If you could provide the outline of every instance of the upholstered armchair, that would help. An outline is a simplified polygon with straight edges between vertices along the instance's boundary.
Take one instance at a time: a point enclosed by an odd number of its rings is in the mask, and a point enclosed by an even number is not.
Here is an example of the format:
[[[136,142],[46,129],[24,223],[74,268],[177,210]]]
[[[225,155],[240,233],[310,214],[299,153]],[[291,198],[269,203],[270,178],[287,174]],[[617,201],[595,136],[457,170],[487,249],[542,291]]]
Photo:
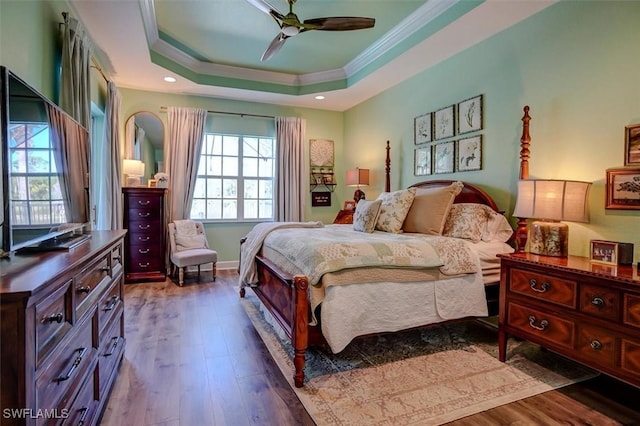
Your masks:
[[[197,266],[199,279],[200,275],[200,265],[210,263],[212,264],[212,277],[215,282],[216,275],[217,252],[210,249],[204,232],[203,224],[199,222],[188,220],[180,220],[169,224],[170,255],[171,267],[171,276],[174,276],[176,267],[178,270],[178,283],[181,287],[184,283],[184,269],[190,266]]]

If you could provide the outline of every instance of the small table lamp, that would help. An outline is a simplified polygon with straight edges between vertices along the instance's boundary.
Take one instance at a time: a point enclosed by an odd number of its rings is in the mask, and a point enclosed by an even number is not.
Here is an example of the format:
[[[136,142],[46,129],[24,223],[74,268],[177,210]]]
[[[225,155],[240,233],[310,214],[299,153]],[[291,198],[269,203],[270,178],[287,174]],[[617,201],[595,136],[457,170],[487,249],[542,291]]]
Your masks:
[[[358,200],[365,199],[365,193],[360,189],[360,185],[365,186],[369,186],[369,169],[363,169],[357,168],[354,170],[348,170],[346,177],[346,186],[356,186],[357,188],[354,194],[354,200],[357,204]]]
[[[530,253],[551,256],[564,257],[568,256],[568,226],[560,221],[589,222],[588,207],[588,194],[591,184],[587,182],[558,180],[519,180],[518,185],[518,191],[516,204],[513,216],[519,218],[536,218],[543,219],[532,222],[529,234],[530,243],[529,248]]]
[[[145,173],[145,165],[141,160],[123,159],[123,174],[127,176],[127,186],[131,187],[140,186],[140,179]]]

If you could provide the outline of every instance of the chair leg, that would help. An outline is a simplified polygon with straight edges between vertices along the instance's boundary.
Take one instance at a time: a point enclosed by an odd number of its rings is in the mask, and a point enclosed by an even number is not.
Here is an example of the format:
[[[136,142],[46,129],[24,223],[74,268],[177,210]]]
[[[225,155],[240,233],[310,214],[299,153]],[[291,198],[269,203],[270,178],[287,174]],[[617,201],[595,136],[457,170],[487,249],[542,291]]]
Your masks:
[[[184,269],[183,267],[179,267],[178,269],[179,273],[179,286],[183,286],[184,278]]]
[[[198,282],[200,279],[200,265],[197,266],[198,272]]]
[[[212,263],[212,272],[213,280],[215,283],[216,279],[216,263]]]

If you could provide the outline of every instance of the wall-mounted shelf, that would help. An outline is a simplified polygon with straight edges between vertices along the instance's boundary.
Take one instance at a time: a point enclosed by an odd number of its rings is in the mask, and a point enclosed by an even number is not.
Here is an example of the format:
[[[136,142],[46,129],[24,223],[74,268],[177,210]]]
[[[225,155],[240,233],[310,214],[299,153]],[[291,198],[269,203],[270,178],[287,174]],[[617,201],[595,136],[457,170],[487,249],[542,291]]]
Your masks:
[[[313,168],[310,173],[310,191],[313,192],[319,188],[323,190],[328,190],[332,193],[334,191],[336,184],[334,177],[333,168],[320,168],[322,169]]]

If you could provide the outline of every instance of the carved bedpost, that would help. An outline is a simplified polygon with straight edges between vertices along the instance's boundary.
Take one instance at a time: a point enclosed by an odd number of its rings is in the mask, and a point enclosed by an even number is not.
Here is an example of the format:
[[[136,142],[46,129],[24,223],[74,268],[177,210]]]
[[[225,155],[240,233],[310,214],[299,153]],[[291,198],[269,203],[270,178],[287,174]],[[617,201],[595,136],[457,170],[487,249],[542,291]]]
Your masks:
[[[523,126],[521,139],[520,162],[520,167],[519,180],[529,179],[529,164],[530,152],[529,148],[531,139],[529,132],[529,123],[531,119],[529,115],[529,106],[524,106],[524,114],[522,118]],[[516,233],[515,232],[516,248],[516,252],[524,252],[524,251],[528,236],[527,222],[526,218],[518,218]]]
[[[310,308],[308,294],[309,283],[307,276],[297,275],[293,279],[293,296],[295,308],[292,335],[292,342],[294,350],[294,365],[295,369],[294,378],[294,383],[296,387],[304,387],[304,375],[305,355],[309,339],[309,312]]]
[[[386,146],[386,150],[385,171],[385,192],[390,192],[390,162],[391,164],[390,155],[390,143],[391,142],[387,141]]]

